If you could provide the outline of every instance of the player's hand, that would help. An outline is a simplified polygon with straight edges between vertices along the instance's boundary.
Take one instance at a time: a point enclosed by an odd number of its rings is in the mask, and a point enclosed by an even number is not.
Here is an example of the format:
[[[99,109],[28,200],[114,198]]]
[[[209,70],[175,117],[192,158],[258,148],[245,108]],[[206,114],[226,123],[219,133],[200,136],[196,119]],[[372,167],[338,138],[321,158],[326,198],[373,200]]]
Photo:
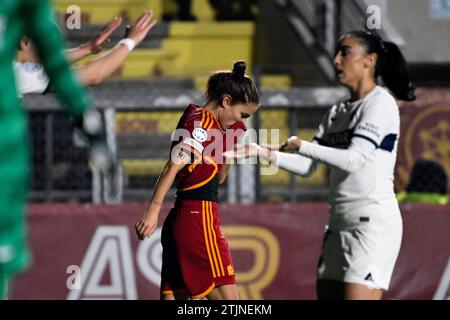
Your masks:
[[[135,44],[138,45],[146,36],[156,23],[156,20],[152,20],[153,15],[153,11],[151,10],[149,11],[145,11],[144,14],[139,17],[136,21],[134,25],[129,28],[129,31],[126,31],[127,35],[126,37],[131,39],[134,40]]]
[[[260,144],[261,147],[267,149],[271,151],[279,151],[281,146],[281,144]]]
[[[260,150],[262,149],[259,145],[255,143],[250,143],[252,144],[244,144],[236,145],[234,149],[226,152],[225,151],[223,155],[227,158],[231,158],[238,159],[245,158],[256,157],[260,155]]]
[[[279,151],[285,152],[289,152],[298,151],[301,145],[301,140],[299,137],[295,136],[292,136],[285,141],[285,142],[280,145]]]
[[[113,20],[104,26],[99,34],[98,34],[91,40],[86,44],[90,49],[92,54],[94,54],[98,53],[105,48],[105,47],[110,41],[110,37],[115,30],[122,24],[122,18],[120,17],[115,17]]]
[[[150,213],[146,212],[137,222],[135,225],[136,234],[137,234],[139,240],[143,240],[148,237],[156,230],[157,224],[158,216],[157,212],[152,212]]]

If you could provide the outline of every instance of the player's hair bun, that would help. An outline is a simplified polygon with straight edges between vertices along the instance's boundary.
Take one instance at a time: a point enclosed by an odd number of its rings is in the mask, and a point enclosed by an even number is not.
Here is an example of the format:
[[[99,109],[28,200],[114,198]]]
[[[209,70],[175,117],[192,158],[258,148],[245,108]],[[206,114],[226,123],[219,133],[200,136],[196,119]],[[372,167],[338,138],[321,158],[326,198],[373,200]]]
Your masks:
[[[243,61],[241,60],[234,63],[233,70],[233,72],[232,70],[234,76],[239,79],[243,79],[245,76],[246,65],[245,61]]]

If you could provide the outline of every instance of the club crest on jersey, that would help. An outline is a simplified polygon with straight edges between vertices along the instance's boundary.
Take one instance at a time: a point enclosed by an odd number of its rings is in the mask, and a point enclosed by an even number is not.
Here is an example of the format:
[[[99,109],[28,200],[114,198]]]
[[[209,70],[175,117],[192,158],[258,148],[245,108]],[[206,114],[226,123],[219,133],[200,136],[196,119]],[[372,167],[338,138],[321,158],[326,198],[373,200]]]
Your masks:
[[[40,64],[29,62],[25,62],[27,63],[23,63],[22,66],[25,71],[29,73],[32,73],[37,72],[42,70],[42,66]]]
[[[202,143],[203,142],[207,140],[208,135],[206,131],[204,129],[200,128],[195,128],[192,133],[193,138],[198,141]]]

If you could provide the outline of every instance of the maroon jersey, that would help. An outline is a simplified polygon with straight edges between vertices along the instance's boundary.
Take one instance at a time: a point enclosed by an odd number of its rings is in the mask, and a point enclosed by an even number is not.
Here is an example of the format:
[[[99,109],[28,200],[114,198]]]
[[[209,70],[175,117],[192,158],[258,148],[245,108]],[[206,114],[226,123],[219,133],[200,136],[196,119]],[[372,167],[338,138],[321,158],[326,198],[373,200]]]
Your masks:
[[[178,191],[177,194],[177,200],[202,200],[217,201],[219,178],[224,162],[223,152],[232,148],[240,136],[245,132],[246,128],[244,122],[238,122],[226,130],[222,129],[220,124],[210,112],[191,103],[184,112],[177,126],[177,132],[179,139],[174,141],[172,145],[171,153],[175,145],[180,144],[183,148],[191,153],[191,163],[187,165],[177,174],[176,181]]]

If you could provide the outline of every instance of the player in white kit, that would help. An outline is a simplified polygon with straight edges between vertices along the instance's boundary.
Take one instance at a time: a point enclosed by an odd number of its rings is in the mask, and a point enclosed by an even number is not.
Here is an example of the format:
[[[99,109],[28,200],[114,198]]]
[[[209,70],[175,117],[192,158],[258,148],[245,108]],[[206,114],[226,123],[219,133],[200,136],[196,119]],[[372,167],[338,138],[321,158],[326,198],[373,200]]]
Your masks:
[[[337,81],[350,90],[351,99],[337,102],[326,114],[312,143],[293,136],[280,146],[280,151],[292,151],[296,153],[273,151],[254,144],[244,146],[227,156],[239,158],[258,155],[269,160],[277,166],[303,176],[312,174],[320,162],[330,167],[329,186],[329,199],[330,205],[329,222],[326,230],[317,272],[317,294],[319,299],[382,299],[383,290],[388,290],[395,263],[400,250],[402,235],[402,219],[394,191],[394,171],[400,127],[399,109],[396,100],[415,100],[414,92],[404,58],[395,44],[384,42],[376,35],[362,30],[347,33],[339,39],[334,60]],[[380,76],[386,89],[376,84]]]
[[[112,75],[115,71],[121,67],[133,49],[142,42],[149,32],[154,26],[156,21],[152,19],[153,15],[153,11],[145,11],[127,31],[126,38],[122,39],[115,46],[99,56],[84,64],[74,67],[75,70],[81,83],[88,86],[93,86],[99,84]],[[51,83],[41,64],[37,53],[30,39],[25,36],[21,38],[18,48],[18,53],[13,64],[14,71],[16,75],[17,88],[20,96],[32,93],[39,93],[46,94],[51,88]],[[103,30],[90,41],[78,47],[66,51],[66,56],[73,63],[93,54],[98,54],[110,42],[110,37],[113,33],[122,23],[122,18],[115,18],[103,28]]]

